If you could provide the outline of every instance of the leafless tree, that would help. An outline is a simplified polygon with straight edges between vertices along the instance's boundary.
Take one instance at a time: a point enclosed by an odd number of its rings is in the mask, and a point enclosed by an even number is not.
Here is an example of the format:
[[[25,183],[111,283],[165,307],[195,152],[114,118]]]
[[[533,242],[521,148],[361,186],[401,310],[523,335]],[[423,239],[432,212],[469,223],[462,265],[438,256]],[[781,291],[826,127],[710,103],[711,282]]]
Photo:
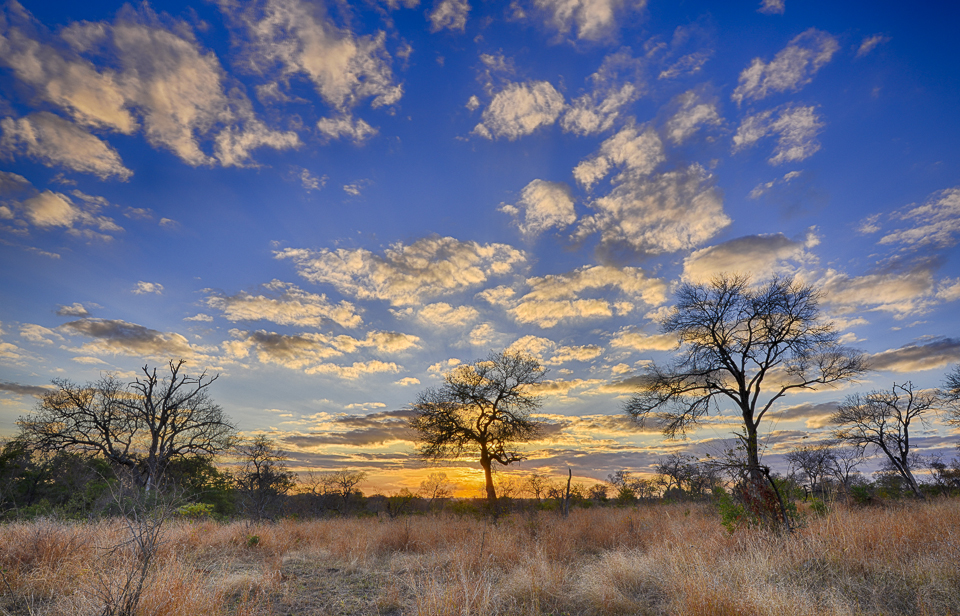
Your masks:
[[[424,498],[428,499],[430,503],[447,498],[452,496],[455,484],[449,482],[446,473],[440,472],[435,472],[429,474],[425,480],[421,482],[418,494]]]
[[[721,275],[706,284],[682,284],[677,293],[677,303],[662,325],[663,332],[677,335],[680,346],[675,362],[665,367],[654,364],[643,374],[644,386],[626,404],[625,411],[641,423],[653,420],[671,437],[683,434],[712,412],[718,412],[724,404],[731,404],[742,417],[742,432],[736,433],[743,443],[747,466],[754,481],[761,481],[764,474],[760,464],[758,431],[763,419],[778,400],[793,390],[812,390],[852,379],[866,370],[863,354],[840,345],[837,331],[831,323],[821,321],[818,291],[789,279],[776,278],[758,288],[751,287],[748,277]]]
[[[517,353],[492,353],[487,359],[461,365],[445,375],[443,385],[422,392],[412,407],[415,412],[410,424],[419,434],[420,452],[425,457],[436,459],[454,459],[477,453],[485,476],[485,490],[489,504],[496,503],[496,494],[492,474],[492,464],[508,465],[525,458],[514,448],[516,444],[530,441],[540,434],[540,423],[531,419],[530,414],[541,406],[541,399],[531,391],[542,382],[545,372],[537,359]]]
[[[241,510],[256,521],[272,518],[279,510],[283,496],[295,487],[295,475],[287,469],[286,463],[287,457],[266,435],[258,435],[240,444],[236,449],[242,466],[235,476],[241,499]]]
[[[847,397],[830,420],[839,427],[834,434],[836,439],[850,444],[862,451],[871,448],[884,454],[892,467],[907,484],[911,491],[919,498],[924,498],[912,470],[910,432],[911,424],[916,421],[923,422],[926,416],[935,411],[941,406],[940,391],[915,390],[911,381],[899,385],[894,383],[890,391],[873,391],[865,395],[855,394]]]
[[[832,474],[832,470],[835,465],[835,453],[832,447],[826,443],[817,445],[797,447],[786,454],[785,458],[793,470],[799,471],[805,476],[810,493],[823,495],[824,490],[824,484],[827,477]]]
[[[143,485],[149,490],[156,486],[171,460],[194,455],[213,455],[228,449],[233,443],[237,431],[219,406],[210,399],[208,389],[218,376],[208,377],[205,372],[194,378],[180,372],[185,360],[169,361],[169,375],[161,377],[147,366],[142,367],[143,376],[127,384],[109,375],[92,384],[78,385],[67,380],[55,379],[56,390],[42,396],[35,414],[29,418],[21,417],[18,422],[24,439],[43,451],[69,450],[101,455],[115,465],[135,469],[141,474]]]
[[[537,473],[531,473],[526,480],[526,491],[536,499],[537,503],[540,503],[546,492],[548,480],[544,475]]]
[[[861,475],[856,469],[865,462],[862,449],[855,447],[844,447],[832,446],[832,455],[830,471],[834,479],[838,483],[845,494],[849,493],[850,489]]]
[[[956,426],[960,426],[960,364],[953,366],[952,371],[947,374],[942,389],[945,405],[948,411],[948,423]]]

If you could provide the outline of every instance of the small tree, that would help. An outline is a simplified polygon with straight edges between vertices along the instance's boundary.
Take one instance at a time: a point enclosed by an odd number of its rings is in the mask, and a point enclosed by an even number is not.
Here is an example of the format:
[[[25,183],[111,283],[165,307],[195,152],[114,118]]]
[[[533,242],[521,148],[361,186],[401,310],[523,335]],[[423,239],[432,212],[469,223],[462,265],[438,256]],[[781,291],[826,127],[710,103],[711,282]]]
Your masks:
[[[838,333],[832,324],[822,321],[818,293],[812,288],[788,279],[776,278],[758,288],[752,288],[747,277],[720,275],[707,284],[682,284],[677,293],[677,302],[662,326],[663,332],[677,335],[680,347],[676,361],[665,367],[653,364],[643,375],[644,386],[627,403],[624,410],[639,422],[656,421],[668,437],[684,434],[712,412],[719,412],[724,404],[732,405],[742,420],[742,432],[736,433],[743,445],[747,469],[755,482],[760,482],[766,474],[760,464],[758,433],[761,422],[777,401],[791,391],[815,389],[855,378],[866,370],[863,354],[840,346]]]
[[[412,407],[415,413],[410,425],[418,432],[421,455],[434,459],[456,459],[468,454],[478,454],[480,465],[484,472],[486,497],[491,505],[497,500],[491,467],[495,463],[505,466],[525,458],[513,446],[534,439],[540,433],[540,423],[531,419],[530,414],[541,406],[541,400],[531,392],[533,388],[542,383],[545,371],[536,359],[517,353],[493,353],[486,359],[458,366],[444,376],[443,385],[422,392]]]
[[[900,385],[894,383],[890,391],[873,391],[865,395],[855,394],[846,398],[830,420],[839,427],[834,434],[837,440],[849,443],[861,451],[869,447],[883,453],[893,469],[905,482],[913,494],[919,498],[923,496],[913,472],[910,432],[911,424],[916,421],[923,422],[926,416],[940,407],[941,399],[938,391],[918,391],[910,381]]]
[[[283,496],[296,486],[295,475],[287,469],[286,463],[287,457],[266,435],[259,435],[241,444],[236,448],[242,466],[235,476],[241,499],[241,511],[257,521],[271,518],[279,510]]]
[[[787,453],[785,457],[793,470],[800,471],[806,479],[809,490],[814,495],[823,494],[825,478],[830,475],[835,463],[835,455],[832,447],[822,444],[821,445],[798,447]]]
[[[67,450],[102,456],[115,465],[138,471],[144,486],[149,490],[156,486],[170,462],[179,458],[198,455],[214,455],[229,448],[233,442],[236,430],[221,408],[210,399],[207,390],[218,376],[208,377],[205,372],[194,378],[180,372],[185,360],[169,363],[170,376],[159,377],[156,369],[142,368],[143,376],[126,385],[114,376],[105,376],[95,383],[81,386],[66,380],[55,379],[56,390],[42,396],[34,416],[20,418],[21,438],[43,452]]]
[[[948,411],[948,423],[956,426],[960,426],[960,364],[953,366],[952,371],[947,374],[942,390],[945,404]],[[960,443],[957,447],[960,448]]]

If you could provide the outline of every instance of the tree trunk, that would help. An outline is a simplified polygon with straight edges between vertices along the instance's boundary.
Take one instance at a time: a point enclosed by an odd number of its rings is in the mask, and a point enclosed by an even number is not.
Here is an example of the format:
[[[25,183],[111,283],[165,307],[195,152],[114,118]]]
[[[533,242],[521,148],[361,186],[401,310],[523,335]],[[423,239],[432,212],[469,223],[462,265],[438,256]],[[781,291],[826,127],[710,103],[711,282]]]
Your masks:
[[[485,449],[481,449],[480,460],[481,467],[483,468],[485,477],[485,484],[488,503],[491,505],[495,504],[497,499],[494,485],[492,477],[492,468],[491,470],[492,461],[488,453]]]
[[[742,439],[746,449],[746,459],[747,469],[752,480],[759,482],[763,482],[764,476],[759,460],[759,456],[758,435],[756,427],[750,418],[745,417],[745,428],[746,436]]]

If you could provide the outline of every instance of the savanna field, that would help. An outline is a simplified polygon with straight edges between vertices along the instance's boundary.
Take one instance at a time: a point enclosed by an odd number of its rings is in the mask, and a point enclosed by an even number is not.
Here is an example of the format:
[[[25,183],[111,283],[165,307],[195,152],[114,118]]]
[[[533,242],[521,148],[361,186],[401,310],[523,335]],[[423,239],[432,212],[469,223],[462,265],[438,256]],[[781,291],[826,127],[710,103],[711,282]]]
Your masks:
[[[833,506],[823,516],[808,511],[794,534],[753,528],[726,529],[713,504],[669,504],[574,509],[567,518],[547,511],[507,514],[497,519],[446,513],[400,517],[343,518],[267,523],[170,520],[162,526],[135,613],[142,616],[205,615],[402,615],[671,614],[680,615],[767,614],[779,616],[826,614],[960,614],[960,499],[935,499],[868,507]],[[141,564],[129,527],[120,519],[85,523],[42,519],[0,525],[0,563],[3,575],[0,614],[57,615],[122,613],[107,607]]]

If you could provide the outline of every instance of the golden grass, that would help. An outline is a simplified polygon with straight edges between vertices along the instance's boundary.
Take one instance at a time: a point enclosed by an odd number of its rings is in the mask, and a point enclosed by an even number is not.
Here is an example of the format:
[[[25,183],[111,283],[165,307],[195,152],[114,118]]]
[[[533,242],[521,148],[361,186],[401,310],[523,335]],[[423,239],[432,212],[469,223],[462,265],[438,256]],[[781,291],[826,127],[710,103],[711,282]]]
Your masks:
[[[387,519],[372,518],[282,522],[256,526],[244,523],[174,522],[167,526],[138,613],[143,615],[364,614],[468,615],[605,614],[754,615],[960,614],[960,499],[868,509],[835,508],[826,516],[812,518],[792,536],[748,528],[728,534],[709,505],[670,505],[574,510],[566,520],[551,513],[513,514],[494,522],[446,515]],[[131,549],[110,550],[128,538],[126,527],[115,521],[76,523],[42,520],[0,525],[0,609],[10,614],[100,614],[106,589],[137,561]]]

